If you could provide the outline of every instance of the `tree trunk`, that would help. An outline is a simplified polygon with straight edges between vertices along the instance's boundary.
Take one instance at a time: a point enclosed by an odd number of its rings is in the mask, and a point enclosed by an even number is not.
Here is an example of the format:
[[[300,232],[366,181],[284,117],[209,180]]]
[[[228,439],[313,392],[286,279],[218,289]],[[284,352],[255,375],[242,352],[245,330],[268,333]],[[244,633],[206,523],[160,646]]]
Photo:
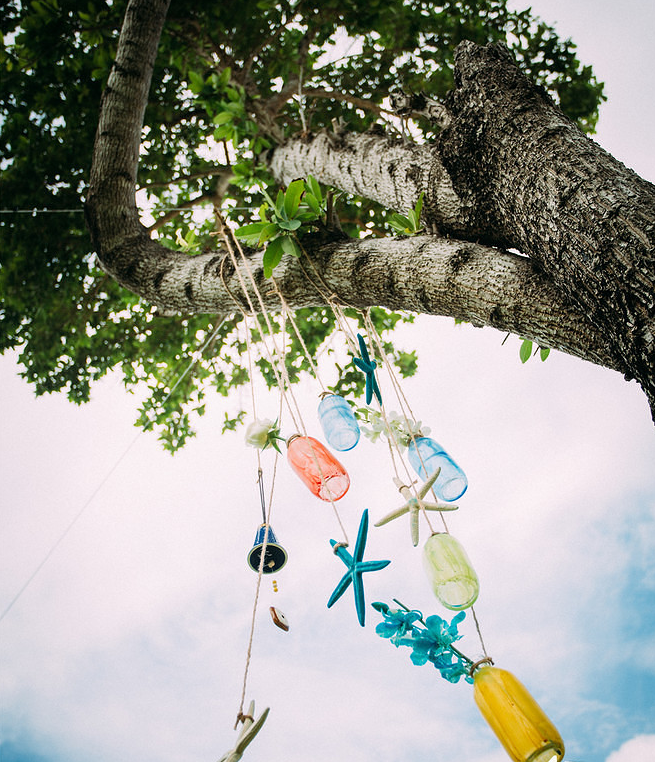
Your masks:
[[[434,144],[417,146],[375,135],[329,134],[293,139],[269,153],[270,166],[282,183],[311,173],[320,180],[404,212],[424,193],[424,221],[433,235],[396,239],[371,239],[322,243],[310,236],[302,241],[312,263],[289,259],[276,270],[275,280],[291,308],[327,303],[330,298],[359,307],[377,305],[450,316],[512,332],[621,372],[642,384],[655,418],[655,264],[654,259],[655,189],[604,152],[570,123],[545,95],[518,71],[503,46],[462,43],[457,50],[455,87],[445,104],[450,119]],[[264,286],[260,253],[249,252],[249,262],[235,269],[225,250],[191,257],[159,246],[139,223],[134,197],[140,132],[157,45],[167,5],[166,0],[133,0],[129,6],[102,106],[86,208],[89,227],[101,266],[124,286],[168,311],[230,313],[250,270],[259,289]],[[268,309],[279,307],[279,300],[265,288]]]

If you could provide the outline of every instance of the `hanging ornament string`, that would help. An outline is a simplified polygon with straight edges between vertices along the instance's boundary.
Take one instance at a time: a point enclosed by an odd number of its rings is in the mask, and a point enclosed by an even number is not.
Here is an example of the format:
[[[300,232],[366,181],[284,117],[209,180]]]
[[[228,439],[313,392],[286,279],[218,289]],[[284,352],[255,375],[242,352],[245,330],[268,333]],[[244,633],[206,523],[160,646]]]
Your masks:
[[[257,314],[238,266],[234,248],[238,250],[249,280],[260,306],[262,314],[268,327],[270,337],[276,354],[280,356],[269,315],[247,258],[238,240],[234,238],[231,231],[223,222],[219,211],[215,208],[215,213],[222,226],[222,232],[224,241],[241,287],[253,314]],[[262,342],[294,424],[297,431],[302,432],[302,436],[307,437],[307,430],[287,372],[285,362],[279,363],[279,371],[264,339],[261,330]],[[321,480],[344,538],[340,545],[345,546],[349,544],[348,535],[321,469],[320,463],[310,444],[310,450]],[[291,398],[292,406],[286,394]]]
[[[302,348],[304,354],[310,366],[311,370],[321,389],[325,393],[326,389],[320,377],[318,368],[314,362],[293,316],[292,312],[289,308],[287,303],[274,277],[271,279],[282,306],[283,315],[287,316],[292,325],[295,334]]]
[[[256,448],[258,471],[258,483],[264,530],[264,534],[257,574],[257,579],[253,604],[241,695],[239,707],[234,728],[246,719],[243,713],[245,701],[249,671],[252,655],[255,627],[268,542],[270,522],[278,458],[278,451],[275,455],[272,480],[267,513],[266,508],[260,450]],[[257,418],[256,400],[252,356],[252,343],[250,339],[250,330],[245,312],[242,311],[245,329],[250,386],[253,417]],[[283,390],[280,385],[280,399],[278,417],[278,422],[281,423]],[[283,337],[282,346],[285,347],[286,323],[283,322]],[[284,363],[284,354],[280,358],[280,362]],[[263,343],[263,335],[260,328],[260,335]]]
[[[410,423],[408,419],[407,410],[412,420],[417,420],[412,410],[385,352],[379,335],[370,317],[369,310],[365,314],[365,321],[369,333],[374,340],[389,376],[395,389],[401,410],[404,417],[405,423],[409,430]],[[471,605],[470,609],[474,620],[475,627],[485,658],[489,658],[482,634],[480,625],[475,611],[475,607]],[[450,534],[445,518],[440,511],[441,519],[443,523],[446,533]],[[425,464],[417,447],[417,453],[424,471],[427,471]],[[429,518],[427,512],[423,509],[423,513],[430,526]],[[436,500],[436,496],[432,489],[433,494]]]
[[[271,509],[270,501],[267,514],[262,504],[262,510],[264,517],[265,528],[260,558],[258,568],[255,595],[252,612],[248,644],[247,649],[240,703],[234,727],[236,729],[239,722],[245,719],[243,712],[249,671],[251,660],[257,612],[263,575],[263,570],[266,557],[266,552],[268,543]],[[260,469],[259,474],[260,495],[263,496],[262,473]]]
[[[2,621],[49,560],[66,537],[85,512],[89,506],[111,477],[143,434],[145,430],[140,430],[126,447],[76,514],[49,549],[40,562],[0,615],[0,622]],[[210,336],[198,350],[192,354],[192,360],[178,377],[169,391],[159,404],[162,408],[173,394],[179,385],[196,364],[199,358],[205,350],[215,339],[227,318],[223,318]]]
[[[363,313],[364,322],[368,333],[375,345],[393,387],[407,431],[412,432],[412,422],[417,420],[397,379],[395,373],[386,353],[380,337],[371,319],[369,309]],[[395,437],[392,426],[390,426],[384,411],[382,411],[387,429],[397,451],[400,460],[404,467],[410,483],[413,481]],[[426,511],[422,508],[422,513],[432,533],[434,530]],[[443,512],[439,512],[445,531],[449,532]],[[425,472],[427,472],[421,453],[417,450],[418,455]],[[438,499],[432,487],[431,491],[436,501]]]
[[[402,448],[398,442],[393,428],[391,424],[383,400],[376,400],[388,435],[388,446],[393,469],[398,481],[402,483],[402,488],[406,488],[413,492],[415,499],[419,497],[414,481],[402,454]],[[342,308],[333,298],[329,300],[339,326],[354,354],[358,351],[354,333]],[[389,374],[389,365],[379,336],[373,325],[369,314],[358,310],[362,316],[368,334],[375,342],[386,369]],[[419,499],[418,504],[431,532],[435,532],[426,510]],[[405,472],[405,479],[401,478],[396,458],[397,457]],[[398,398],[397,384],[392,384]],[[409,431],[409,422],[405,415],[405,423]],[[402,410],[402,403],[399,397],[399,401]],[[442,513],[440,512],[441,517],[445,524]],[[392,382],[396,380],[392,378]]]

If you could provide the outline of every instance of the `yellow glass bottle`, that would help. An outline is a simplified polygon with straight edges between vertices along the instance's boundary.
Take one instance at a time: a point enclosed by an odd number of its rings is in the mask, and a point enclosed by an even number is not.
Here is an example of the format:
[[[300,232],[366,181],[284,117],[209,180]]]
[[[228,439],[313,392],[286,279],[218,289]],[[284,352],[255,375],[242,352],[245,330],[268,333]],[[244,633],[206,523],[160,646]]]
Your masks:
[[[564,755],[564,743],[556,728],[521,682],[508,671],[492,666],[486,665],[478,668],[473,677],[474,683],[474,699],[483,716],[494,732],[510,757],[515,762],[560,762]]]

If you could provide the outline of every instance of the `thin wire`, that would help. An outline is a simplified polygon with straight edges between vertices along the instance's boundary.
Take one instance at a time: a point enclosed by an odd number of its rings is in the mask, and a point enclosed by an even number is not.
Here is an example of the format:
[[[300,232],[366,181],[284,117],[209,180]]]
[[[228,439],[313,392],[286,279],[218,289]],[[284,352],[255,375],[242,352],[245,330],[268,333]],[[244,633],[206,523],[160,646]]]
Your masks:
[[[0,214],[28,214],[32,215],[41,214],[74,213],[84,213],[84,208],[62,209],[34,208],[30,209],[0,209]],[[193,207],[162,207],[155,210],[139,209],[140,213],[151,213],[151,211],[161,212],[178,211],[192,211]],[[259,209],[259,206],[230,206],[224,211],[251,211]],[[203,205],[200,201],[196,206],[201,206]]]
[[[2,621],[22,595],[75,525],[100,491],[120,465],[145,430],[140,430],[128,445],[108,472],[55,542],[35,569],[4,610],[0,616],[0,622]],[[198,361],[195,357],[177,380],[160,404],[163,406],[168,400],[187,374]],[[201,354],[204,350],[215,337],[225,322],[227,318],[224,318],[200,349]]]

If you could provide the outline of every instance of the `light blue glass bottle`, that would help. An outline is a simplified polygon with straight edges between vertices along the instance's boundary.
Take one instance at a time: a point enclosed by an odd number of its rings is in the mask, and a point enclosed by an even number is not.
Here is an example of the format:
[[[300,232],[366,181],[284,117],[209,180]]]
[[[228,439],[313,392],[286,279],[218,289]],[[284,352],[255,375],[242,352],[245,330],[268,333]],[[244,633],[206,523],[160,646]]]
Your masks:
[[[339,451],[346,451],[355,447],[360,437],[360,429],[354,414],[348,402],[341,395],[330,394],[324,396],[319,404],[318,415],[325,437],[330,446]]]
[[[410,443],[408,449],[408,457],[413,468],[424,481],[440,467],[441,471],[433,487],[436,496],[447,502],[451,502],[462,496],[468,487],[468,481],[466,475],[439,443],[429,437],[418,437]]]

